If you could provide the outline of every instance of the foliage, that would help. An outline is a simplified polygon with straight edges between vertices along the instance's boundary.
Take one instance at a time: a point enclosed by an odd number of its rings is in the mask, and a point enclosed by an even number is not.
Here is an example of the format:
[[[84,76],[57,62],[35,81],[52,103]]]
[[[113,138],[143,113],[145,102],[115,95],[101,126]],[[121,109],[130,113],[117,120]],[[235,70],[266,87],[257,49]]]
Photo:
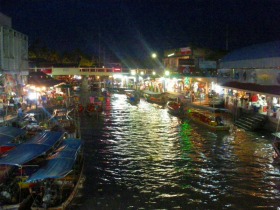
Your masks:
[[[66,66],[87,67],[92,67],[97,65],[98,61],[95,56],[91,56],[87,55],[80,50],[81,49],[76,49],[70,52],[59,53],[58,51],[51,49],[50,49],[43,44],[40,40],[36,40],[29,48],[29,57],[30,63],[37,67],[56,66]]]

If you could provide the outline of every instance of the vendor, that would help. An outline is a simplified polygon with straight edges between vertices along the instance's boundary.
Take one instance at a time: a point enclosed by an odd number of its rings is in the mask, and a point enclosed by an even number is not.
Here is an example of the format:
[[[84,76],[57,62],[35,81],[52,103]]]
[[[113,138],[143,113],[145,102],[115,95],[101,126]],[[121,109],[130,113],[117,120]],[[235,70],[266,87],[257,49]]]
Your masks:
[[[254,94],[251,99],[252,102],[258,102],[259,99],[257,94]]]

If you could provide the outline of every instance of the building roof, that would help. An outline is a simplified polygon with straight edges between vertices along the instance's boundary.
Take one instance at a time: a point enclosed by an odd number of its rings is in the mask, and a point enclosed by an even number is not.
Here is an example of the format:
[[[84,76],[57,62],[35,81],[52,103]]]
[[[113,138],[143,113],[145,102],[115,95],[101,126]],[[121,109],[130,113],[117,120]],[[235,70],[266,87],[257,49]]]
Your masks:
[[[236,89],[253,92],[267,94],[274,96],[280,96],[280,86],[274,85],[261,85],[253,83],[244,83],[233,81],[229,81],[231,82],[228,82],[221,84],[221,86],[231,88]]]
[[[28,84],[38,86],[43,86],[50,87],[61,84],[64,82],[59,80],[54,79],[50,76],[40,71],[36,72],[30,72],[28,79]]]
[[[260,44],[258,44],[239,49],[232,52],[222,58],[220,65],[221,68],[272,68],[279,67],[280,65],[280,41],[273,41],[275,42],[271,42]]]

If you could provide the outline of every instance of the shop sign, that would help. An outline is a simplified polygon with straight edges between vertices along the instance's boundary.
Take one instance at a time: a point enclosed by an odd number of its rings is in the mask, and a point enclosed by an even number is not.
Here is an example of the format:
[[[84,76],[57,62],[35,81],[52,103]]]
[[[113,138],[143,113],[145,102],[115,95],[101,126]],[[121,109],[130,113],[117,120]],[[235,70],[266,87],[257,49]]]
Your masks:
[[[52,73],[52,68],[41,68],[41,71],[46,74],[51,75]]]
[[[192,53],[192,51],[190,47],[183,47],[185,48],[180,48],[181,55],[191,55]]]

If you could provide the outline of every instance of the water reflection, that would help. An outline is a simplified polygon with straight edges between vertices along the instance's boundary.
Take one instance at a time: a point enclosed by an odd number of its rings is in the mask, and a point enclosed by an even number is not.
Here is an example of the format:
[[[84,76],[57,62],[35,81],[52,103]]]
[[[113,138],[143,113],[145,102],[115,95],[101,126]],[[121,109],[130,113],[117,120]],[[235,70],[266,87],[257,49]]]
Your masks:
[[[94,118],[83,118],[82,127],[82,136],[85,141],[86,165],[86,182],[79,206],[72,207],[75,209],[254,209],[258,208],[275,209],[279,206],[280,173],[278,167],[273,165],[271,141],[266,136],[262,137],[254,133],[250,133],[239,130],[232,134],[225,132],[214,133],[188,120],[183,121],[168,114],[167,110],[142,101],[136,106],[127,103],[124,95],[115,94],[107,103],[106,110],[98,120]]]

